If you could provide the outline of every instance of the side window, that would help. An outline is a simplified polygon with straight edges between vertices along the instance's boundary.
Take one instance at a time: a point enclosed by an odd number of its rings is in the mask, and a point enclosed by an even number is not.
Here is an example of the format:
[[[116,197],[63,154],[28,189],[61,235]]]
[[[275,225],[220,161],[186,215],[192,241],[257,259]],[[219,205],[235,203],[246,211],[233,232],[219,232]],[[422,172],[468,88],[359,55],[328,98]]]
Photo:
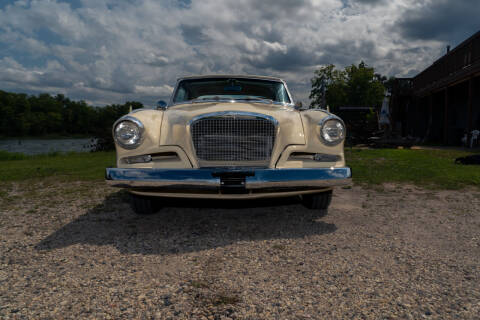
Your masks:
[[[289,100],[287,96],[286,91],[283,85],[278,85],[277,88],[276,96],[276,100],[280,102],[290,102],[287,100]]]
[[[181,86],[180,86],[177,91],[176,96],[174,102],[180,102],[185,101],[186,96],[186,92],[184,88]]]

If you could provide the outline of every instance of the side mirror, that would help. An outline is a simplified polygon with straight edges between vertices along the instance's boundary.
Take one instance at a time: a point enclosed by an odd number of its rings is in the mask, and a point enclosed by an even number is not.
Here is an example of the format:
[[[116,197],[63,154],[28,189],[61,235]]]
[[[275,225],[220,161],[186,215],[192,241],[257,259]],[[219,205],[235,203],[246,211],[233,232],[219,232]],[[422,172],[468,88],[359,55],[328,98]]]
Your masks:
[[[295,109],[297,110],[301,110],[303,107],[303,105],[301,101],[297,101],[294,106]]]
[[[157,102],[157,109],[165,110],[167,106],[167,103],[163,100],[161,100]]]

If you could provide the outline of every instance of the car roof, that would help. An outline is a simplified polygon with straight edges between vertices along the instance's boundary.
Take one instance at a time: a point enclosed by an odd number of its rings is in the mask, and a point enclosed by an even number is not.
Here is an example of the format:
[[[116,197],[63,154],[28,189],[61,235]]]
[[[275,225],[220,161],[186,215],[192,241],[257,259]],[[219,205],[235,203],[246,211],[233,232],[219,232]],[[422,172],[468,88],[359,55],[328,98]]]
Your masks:
[[[213,75],[199,75],[182,77],[177,79],[177,81],[195,79],[219,78],[238,78],[253,79],[266,80],[284,82],[282,79],[275,77],[264,76],[254,75],[243,75],[227,74],[221,75],[215,74],[211,74]]]

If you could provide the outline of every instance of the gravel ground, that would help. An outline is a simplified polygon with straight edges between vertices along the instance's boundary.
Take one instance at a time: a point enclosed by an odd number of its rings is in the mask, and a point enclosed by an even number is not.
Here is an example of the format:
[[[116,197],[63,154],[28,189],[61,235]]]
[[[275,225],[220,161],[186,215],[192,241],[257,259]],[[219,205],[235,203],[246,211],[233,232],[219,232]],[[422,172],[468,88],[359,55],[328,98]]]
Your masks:
[[[395,318],[416,319],[478,319],[480,312],[480,195],[479,189],[458,191],[431,191],[409,186],[388,185],[376,190],[355,186],[350,189],[336,189],[328,217],[319,218],[315,211],[307,210],[295,199],[238,202],[169,200],[158,214],[146,217],[136,216],[128,206],[128,194],[97,183],[77,182],[70,184],[44,180],[40,182],[16,183],[0,186],[0,319],[97,318],[168,319],[391,319]]]

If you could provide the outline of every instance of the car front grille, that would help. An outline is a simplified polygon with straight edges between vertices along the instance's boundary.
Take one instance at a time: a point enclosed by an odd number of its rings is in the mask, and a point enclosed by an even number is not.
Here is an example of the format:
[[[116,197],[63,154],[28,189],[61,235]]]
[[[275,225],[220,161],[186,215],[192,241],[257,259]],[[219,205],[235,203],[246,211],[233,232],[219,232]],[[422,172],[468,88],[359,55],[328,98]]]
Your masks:
[[[202,117],[192,122],[191,127],[191,131],[194,147],[196,151],[197,158],[202,161],[222,161],[226,162],[247,161],[263,161],[267,162],[270,160],[275,140],[276,126],[274,119],[259,114],[255,116],[230,113],[226,115],[210,116]]]

